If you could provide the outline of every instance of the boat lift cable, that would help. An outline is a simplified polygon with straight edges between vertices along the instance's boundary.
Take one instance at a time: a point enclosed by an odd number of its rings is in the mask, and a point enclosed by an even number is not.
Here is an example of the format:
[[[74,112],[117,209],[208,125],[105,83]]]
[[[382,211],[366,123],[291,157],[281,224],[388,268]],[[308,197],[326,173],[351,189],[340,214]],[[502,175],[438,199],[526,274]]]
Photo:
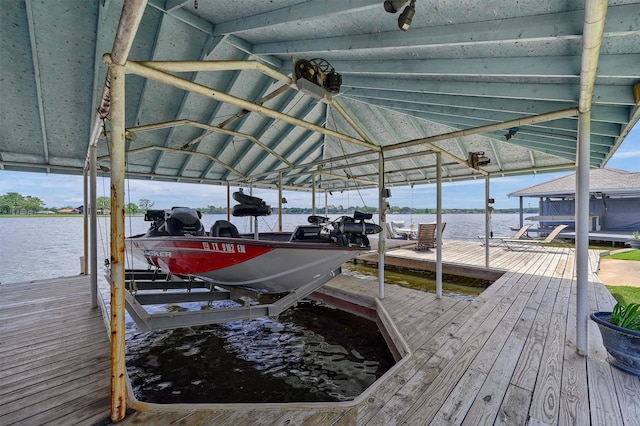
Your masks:
[[[492,219],[493,208],[492,206],[488,206],[489,225],[489,237],[492,238],[493,238]]]
[[[104,263],[107,268],[110,266],[110,260],[107,254],[109,251],[105,243],[105,236],[103,232],[103,227],[100,226],[100,222],[98,219],[96,222],[98,225],[100,235],[100,239],[102,244],[103,254],[105,256]],[[106,120],[104,117],[102,120],[102,126],[105,137],[105,139],[107,134],[106,127]],[[102,181],[102,189],[103,197],[106,192],[105,187],[105,180],[103,176]],[[103,217],[103,221],[105,222],[104,227],[105,231],[108,227],[106,217]],[[97,205],[91,207],[96,210],[97,215]],[[109,144],[107,139],[107,149],[109,152]]]
[[[132,247],[129,247],[129,254],[125,248],[125,261],[132,269],[134,266],[134,262],[133,258]],[[106,129],[106,119],[103,119],[103,130],[106,143],[107,149],[109,156],[111,155],[110,150],[110,146],[109,142],[108,133]],[[131,193],[130,188],[129,181],[127,178],[127,189],[126,191],[128,199],[128,205],[132,204],[131,203]],[[132,219],[129,213],[129,228],[130,232],[133,229],[132,224]],[[103,245],[103,250],[106,256],[107,250],[104,243],[104,238],[101,238]],[[109,266],[110,262],[108,256],[105,260],[105,266]],[[105,188],[104,179],[102,180],[103,186],[103,197],[106,192]],[[128,174],[128,162],[125,162],[126,174]],[[104,220],[105,222],[105,229],[107,228],[106,223],[107,220],[105,216]]]
[[[127,263],[132,270],[135,266],[134,263],[133,246],[129,243],[127,251],[127,245],[125,245],[125,266]],[[126,181],[127,188],[126,189],[127,201],[128,199],[127,207],[131,205],[131,200],[130,179],[127,178]],[[132,212],[130,209],[128,217],[129,227],[129,231],[132,235],[132,228],[133,230],[132,221]],[[125,161],[125,176],[129,176],[128,171],[128,161]],[[126,206],[125,208],[125,214],[126,212]]]
[[[366,203],[360,191],[360,186],[359,188],[358,182],[353,173],[350,166],[343,144],[341,139],[337,139],[341,150],[346,163],[346,168],[348,172],[346,176],[354,181],[356,191],[358,194],[364,207],[367,207]],[[331,108],[328,108],[329,113],[333,121],[334,125],[337,129],[335,117],[333,116],[333,112]]]
[[[410,185],[411,191],[411,195],[410,214],[410,225],[413,225],[413,203],[414,191],[413,191],[415,183],[411,183]]]

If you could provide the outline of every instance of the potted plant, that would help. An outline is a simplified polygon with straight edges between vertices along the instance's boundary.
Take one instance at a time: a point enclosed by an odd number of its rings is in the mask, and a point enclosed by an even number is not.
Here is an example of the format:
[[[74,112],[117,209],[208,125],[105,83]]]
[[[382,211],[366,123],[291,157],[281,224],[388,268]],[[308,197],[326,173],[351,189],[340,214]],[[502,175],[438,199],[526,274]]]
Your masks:
[[[632,235],[632,239],[627,242],[628,245],[632,248],[639,249],[640,247],[640,233],[637,231],[635,231]]]
[[[598,324],[603,340],[604,346],[612,357],[611,364],[620,369],[633,375],[640,377],[640,303],[634,303],[626,305],[617,302],[612,312],[596,312],[591,314],[590,318]]]

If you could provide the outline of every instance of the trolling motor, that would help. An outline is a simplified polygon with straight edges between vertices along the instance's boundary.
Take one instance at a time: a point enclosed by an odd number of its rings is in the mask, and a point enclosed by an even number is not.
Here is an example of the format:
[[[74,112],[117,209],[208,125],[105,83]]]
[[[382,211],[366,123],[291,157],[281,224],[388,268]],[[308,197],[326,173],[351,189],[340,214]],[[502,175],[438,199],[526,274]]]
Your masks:
[[[333,229],[330,233],[331,239],[338,244],[345,246],[351,247],[355,246],[369,249],[370,245],[367,235],[381,232],[382,228],[378,225],[364,221],[372,219],[372,213],[366,213],[355,211],[353,217],[343,216],[332,222]]]

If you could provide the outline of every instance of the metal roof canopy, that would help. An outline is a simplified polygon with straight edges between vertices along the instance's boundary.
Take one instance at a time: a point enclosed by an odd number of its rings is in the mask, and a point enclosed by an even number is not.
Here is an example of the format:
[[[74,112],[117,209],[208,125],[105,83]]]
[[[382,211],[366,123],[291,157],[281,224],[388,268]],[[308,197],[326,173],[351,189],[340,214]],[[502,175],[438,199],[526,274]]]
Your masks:
[[[381,0],[336,1],[324,0],[235,1],[149,1],[126,58],[139,65],[247,102],[235,105],[140,77],[128,77],[126,126],[139,137],[128,143],[128,176],[135,178],[210,183],[249,182],[267,187],[277,186],[278,172],[284,171],[284,187],[309,189],[314,171],[319,174],[318,185],[325,189],[343,189],[375,182],[377,149],[384,151],[386,162],[386,186],[435,181],[435,156],[428,153],[438,150],[445,154],[444,180],[477,178],[484,172],[497,176],[574,168],[578,122],[574,114],[547,117],[547,113],[576,110],[580,100],[584,2],[576,0],[560,3],[550,0],[515,5],[505,0],[489,5],[473,0],[435,6],[426,0],[418,0],[412,26],[406,33],[397,29],[396,16],[385,12]],[[0,169],[81,174],[92,129],[91,122],[107,72],[101,54],[110,51],[124,2],[120,0],[96,3],[62,0],[54,6],[41,0],[9,0],[14,5],[2,11],[2,51],[15,61],[3,61],[2,122],[3,143],[0,147]],[[624,0],[609,4],[602,40],[596,46],[601,56],[592,92],[590,167],[603,167],[640,116],[632,88],[640,79],[639,2]],[[341,92],[320,101],[291,88],[292,58],[324,58],[344,77]],[[470,152],[483,152],[491,161],[479,174],[462,165]],[[247,107],[286,114],[292,119],[252,112]],[[101,141],[98,155],[104,158],[110,153]],[[503,137],[510,128],[518,128],[509,142]],[[203,71],[215,64],[219,72]]]
[[[467,178],[470,173],[489,175],[487,171],[480,169],[469,171],[468,161],[436,145],[436,142],[480,134],[484,132],[528,125],[578,115],[577,107],[475,128],[455,131],[382,146],[378,146],[369,141],[316,124],[216,90],[181,78],[167,72],[215,71],[235,69],[255,69],[293,87],[292,79],[254,61],[163,62],[148,62],[142,63],[129,61],[124,65],[127,72],[242,108],[242,115],[252,112],[307,129],[356,146],[347,150],[350,154],[294,164],[251,135],[208,124],[186,119],[144,125],[127,129],[126,134],[131,146],[138,138],[138,133],[176,128],[182,126],[190,126],[206,130],[208,134],[221,133],[246,139],[280,162],[275,169],[255,175],[249,176],[210,154],[187,149],[201,141],[202,137],[188,142],[179,148],[152,145],[128,150],[128,174],[144,176],[144,172],[132,171],[136,163],[133,155],[155,151],[166,152],[190,156],[203,156],[232,174],[225,181],[268,187],[276,187],[281,171],[290,182],[303,178],[299,185],[291,184],[284,187],[290,188],[309,187],[309,174],[316,173],[322,177],[321,184],[337,180],[346,181],[352,180],[355,186],[377,186],[379,181],[362,178],[377,176],[377,153],[401,151],[398,155],[387,155],[384,160],[391,163],[420,158],[421,164],[410,168],[386,169],[387,177],[392,173],[418,172],[436,168],[435,164],[427,164],[425,156],[440,152],[453,161],[445,165],[456,171],[448,177]],[[338,113],[358,135],[364,136],[364,132],[330,94],[325,92],[322,101]],[[359,170],[359,174],[351,175],[347,173],[343,175],[334,174],[333,170]],[[431,179],[405,179],[404,183],[436,179],[433,174]],[[113,63],[109,55],[105,55],[105,63]],[[106,155],[97,159],[102,162],[110,157]],[[574,164],[563,164],[559,167],[572,167]],[[372,172],[365,173],[367,165]],[[328,165],[330,172],[324,170]],[[170,178],[163,174],[161,178]],[[325,189],[332,188],[325,184]]]

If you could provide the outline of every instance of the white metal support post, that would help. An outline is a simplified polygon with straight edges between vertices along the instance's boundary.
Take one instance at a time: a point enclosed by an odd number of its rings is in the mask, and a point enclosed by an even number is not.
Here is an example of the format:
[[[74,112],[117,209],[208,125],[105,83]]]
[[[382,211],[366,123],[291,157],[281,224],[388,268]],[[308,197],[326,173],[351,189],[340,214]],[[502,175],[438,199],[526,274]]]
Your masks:
[[[112,64],[109,71],[111,76],[111,98],[112,102],[111,117],[111,257],[111,273],[110,280],[111,288],[110,317],[111,333],[111,420],[115,422],[122,420],[125,416],[126,404],[125,328],[125,286],[124,227],[125,223],[124,216],[125,144],[125,71],[124,66]]]
[[[312,172],[312,215],[316,215],[316,174]]]
[[[576,274],[577,287],[576,308],[576,352],[581,355],[586,355],[588,348],[588,287],[589,267],[588,263],[589,227],[589,179],[590,157],[590,131],[591,109],[600,53],[604,32],[608,4],[608,0],[586,0],[585,4],[581,62],[578,126],[578,137],[576,187]]]
[[[436,234],[437,238],[436,255],[436,298],[442,298],[442,153],[438,150],[436,153],[437,169],[436,173],[437,179],[436,212]]]
[[[282,176],[283,178],[282,172],[279,172],[278,194],[279,202],[278,225],[279,223],[279,232],[283,231],[282,221],[283,223],[283,217],[282,213],[283,203],[282,181]]]
[[[582,355],[587,355],[588,288],[589,264],[588,254],[589,238],[589,179],[590,137],[590,111],[579,113],[578,150],[578,160],[576,178],[576,246],[575,250],[576,256],[576,275],[577,285],[576,308],[576,352]]]
[[[326,189],[324,193],[325,197],[325,217],[328,217],[328,192]]]
[[[524,225],[524,221],[523,198],[521,195],[519,198],[519,228],[522,228]]]
[[[91,308],[98,307],[98,277],[97,254],[97,240],[98,236],[97,227],[97,213],[96,209],[97,189],[96,185],[97,169],[97,147],[95,143],[89,147],[90,160],[89,175],[89,200],[90,214],[89,218],[90,224],[90,257],[91,291]]]
[[[490,212],[491,206],[489,205],[490,189],[490,182],[489,175],[486,175],[485,178],[485,243],[485,267],[489,267],[490,247],[489,241],[490,237]]]
[[[379,154],[379,181],[378,185],[379,189],[379,223],[383,230],[379,233],[378,246],[378,272],[379,292],[378,297],[383,300],[384,297],[384,283],[385,259],[386,233],[385,231],[386,227],[386,190],[384,180],[385,167],[384,162],[384,157],[382,151]]]
[[[88,183],[89,170],[85,164],[83,171],[83,239],[83,256],[81,264],[81,275],[87,275],[88,273],[89,238],[89,234],[88,230],[89,226],[88,213]]]

